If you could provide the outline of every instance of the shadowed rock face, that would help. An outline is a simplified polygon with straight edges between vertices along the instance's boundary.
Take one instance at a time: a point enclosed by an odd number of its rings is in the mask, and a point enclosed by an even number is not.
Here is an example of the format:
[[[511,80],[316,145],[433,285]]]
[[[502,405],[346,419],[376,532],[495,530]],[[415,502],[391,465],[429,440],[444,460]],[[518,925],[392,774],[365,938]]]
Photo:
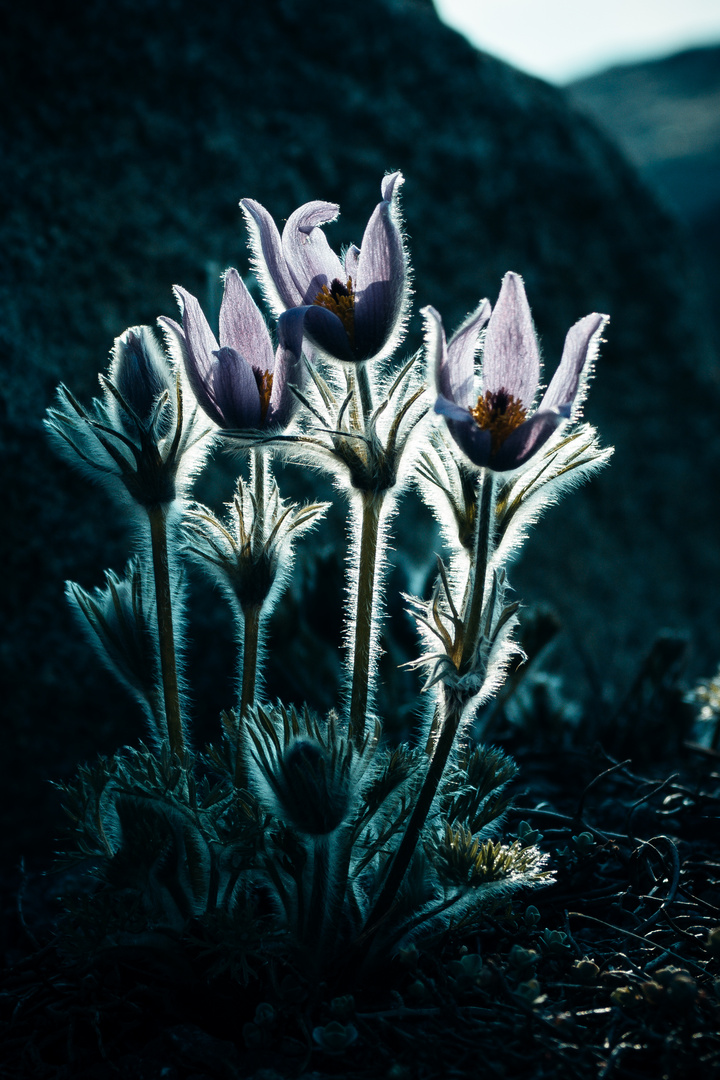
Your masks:
[[[417,308],[432,301],[452,328],[483,294],[495,298],[505,269],[523,273],[550,369],[556,364],[568,325],[593,309],[613,316],[587,414],[618,451],[606,474],[551,514],[529,543],[514,582],[521,598],[551,600],[602,684],[621,684],[660,624],[689,627],[702,648],[698,660],[707,673],[720,653],[720,633],[709,596],[717,589],[720,562],[716,548],[720,396],[715,362],[708,348],[698,287],[670,221],[609,143],[552,88],[478,52],[439,22],[429,4],[368,0],[324,10],[307,0],[199,5],[188,0],[91,2],[66,18],[52,5],[31,1],[6,7],[0,67],[4,100],[2,188],[9,212],[2,227],[2,464],[4,471],[3,590],[7,637],[1,651],[10,740],[8,792],[22,828],[3,832],[14,851],[28,849],[47,812],[46,776],[67,774],[78,760],[142,735],[139,717],[84,649],[62,599],[63,578],[99,585],[103,566],[123,566],[128,535],[104,498],[54,459],[41,432],[40,420],[60,378],[82,399],[93,393],[114,337],[127,326],[175,313],[170,285],[178,282],[213,306],[219,272],[230,264],[248,268],[237,200],[244,195],[261,200],[279,220],[309,197],[341,201],[344,215],[330,233],[336,244],[358,241],[387,169],[405,172],[404,205],[415,272]],[[341,585],[338,515],[302,559],[309,585],[294,590],[277,620],[277,636],[295,652],[271,673],[270,691],[325,706],[334,698]],[[232,700],[232,632],[217,597],[196,600],[193,663],[203,682],[197,696],[202,736],[214,730],[214,715]],[[419,511],[397,542],[415,560],[435,541]],[[226,465],[202,493],[217,504],[230,495],[234,465]],[[288,472],[287,483],[310,494],[314,484]],[[415,315],[408,348],[419,342],[419,319]],[[331,580],[338,584],[336,605],[326,600]],[[388,698],[397,709],[397,685]]]
[[[716,295],[720,282],[720,66],[720,45],[691,49],[660,60],[615,67],[567,87],[572,99],[591,116],[616,142],[648,183],[685,224],[706,279],[707,295]],[[716,340],[720,342],[720,310],[713,304],[709,313],[715,325]]]

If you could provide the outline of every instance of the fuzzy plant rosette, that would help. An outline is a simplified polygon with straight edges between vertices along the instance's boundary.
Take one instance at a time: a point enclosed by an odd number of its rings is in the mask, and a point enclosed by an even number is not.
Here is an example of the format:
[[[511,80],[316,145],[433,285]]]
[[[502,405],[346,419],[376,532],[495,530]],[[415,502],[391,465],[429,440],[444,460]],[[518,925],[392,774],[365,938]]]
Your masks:
[[[541,398],[539,349],[522,280],[508,272],[493,310],[485,299],[448,341],[439,312],[424,308],[425,349],[398,360],[410,308],[410,269],[398,204],[401,174],[387,175],[361,241],[337,257],[321,229],[339,213],[337,205],[310,201],[291,214],[281,234],[264,206],[243,199],[255,270],[275,324],[272,334],[237,270],[226,271],[217,337],[194,296],[176,286],[181,319],[159,318],[160,332],[136,326],[117,338],[100,397],[86,408],[63,386],[45,422],[59,450],[100,484],[135,522],[135,549],[124,573],[107,572],[105,586],[89,592],[70,582],[67,593],[96,651],[145,711],[148,742],[81,768],[76,781],[62,788],[71,828],[66,858],[86,867],[87,887],[67,904],[66,947],[91,952],[148,940],[174,951],[201,942],[212,971],[229,970],[240,982],[289,969],[309,987],[347,985],[419,940],[442,940],[450,928],[471,931],[486,914],[552,879],[545,855],[526,838],[503,840],[503,823],[516,766],[501,750],[475,742],[477,709],[497,691],[519,647],[513,638],[519,604],[508,599],[506,567],[542,510],[609,460],[579,413],[606,317],[592,313],[570,328],[559,365]],[[276,457],[329,473],[347,511],[348,535],[344,695],[327,717],[262,697],[268,618],[292,574],[294,545],[321,520],[328,503],[294,504],[282,499],[271,466]],[[375,710],[379,633],[384,611],[385,553],[401,490],[413,482],[439,520],[445,545],[431,597],[407,597],[420,631],[416,667],[423,679],[420,721],[410,744],[391,745]],[[182,669],[187,595],[183,565],[189,559],[203,568],[233,609],[238,641],[238,697],[222,715],[219,742],[200,753],[191,747],[191,693]],[[223,519],[192,499],[191,485],[217,443],[250,461]]]

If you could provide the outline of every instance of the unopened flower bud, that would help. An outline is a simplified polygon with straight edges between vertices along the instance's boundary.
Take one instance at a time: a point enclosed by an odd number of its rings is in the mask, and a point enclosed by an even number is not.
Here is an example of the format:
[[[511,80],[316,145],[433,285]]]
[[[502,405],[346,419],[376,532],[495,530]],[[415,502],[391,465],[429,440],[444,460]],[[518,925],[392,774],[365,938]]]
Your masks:
[[[312,835],[323,835],[334,831],[345,818],[349,803],[349,787],[347,772],[338,768],[329,752],[319,743],[310,740],[300,739],[293,743],[284,754],[281,763],[281,775],[275,788],[276,794],[284,812],[299,831]]]
[[[148,326],[137,326],[126,330],[115,342],[109,377],[122,399],[140,422],[147,424],[160,397],[165,393],[172,395],[175,389],[175,379],[167,359]],[[131,419],[115,400],[113,410],[125,428]]]

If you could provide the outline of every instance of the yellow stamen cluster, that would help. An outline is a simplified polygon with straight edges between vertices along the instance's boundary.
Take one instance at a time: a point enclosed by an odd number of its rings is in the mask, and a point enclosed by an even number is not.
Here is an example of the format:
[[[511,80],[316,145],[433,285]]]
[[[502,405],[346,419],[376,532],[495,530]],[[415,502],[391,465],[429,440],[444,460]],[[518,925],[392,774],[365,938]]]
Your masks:
[[[260,396],[261,414],[261,422],[265,420],[268,411],[273,383],[273,373],[266,371],[262,373],[254,371],[255,378]]]
[[[486,391],[484,396],[478,397],[477,405],[469,410],[475,421],[481,429],[491,431],[491,452],[496,452],[513,430],[523,423],[527,414],[522,402],[503,389],[494,392]]]
[[[339,317],[347,333],[351,343],[354,343],[354,318],[355,296],[351,277],[345,285],[336,278],[330,286],[324,285],[313,302],[316,306],[321,306],[331,311]]]

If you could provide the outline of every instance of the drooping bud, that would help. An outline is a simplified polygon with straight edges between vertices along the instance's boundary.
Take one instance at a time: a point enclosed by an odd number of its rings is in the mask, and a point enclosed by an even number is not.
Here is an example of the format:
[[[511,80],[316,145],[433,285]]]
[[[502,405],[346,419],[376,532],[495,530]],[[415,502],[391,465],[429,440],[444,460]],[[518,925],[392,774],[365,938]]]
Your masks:
[[[284,813],[298,831],[311,835],[325,835],[334,831],[343,821],[347,813],[350,799],[348,769],[342,767],[321,744],[310,740],[301,739],[292,744],[286,751],[279,763],[280,767],[277,773],[269,779]]]
[[[170,402],[175,388],[175,380],[166,357],[148,326],[138,326],[130,328],[115,340],[109,377],[118,393],[139,421],[147,425],[162,394],[167,393]],[[116,413],[124,412],[118,402],[114,400],[113,407]],[[126,426],[130,418],[119,416]]]
[[[325,721],[312,715],[306,707],[300,712],[280,706],[270,709],[257,707],[246,716],[247,734],[252,745],[251,753],[256,766],[255,784],[270,794],[277,816],[298,833],[316,837],[326,836],[336,830],[349,816],[359,777],[367,766],[369,741],[357,748],[349,737],[346,726],[332,711]]]

